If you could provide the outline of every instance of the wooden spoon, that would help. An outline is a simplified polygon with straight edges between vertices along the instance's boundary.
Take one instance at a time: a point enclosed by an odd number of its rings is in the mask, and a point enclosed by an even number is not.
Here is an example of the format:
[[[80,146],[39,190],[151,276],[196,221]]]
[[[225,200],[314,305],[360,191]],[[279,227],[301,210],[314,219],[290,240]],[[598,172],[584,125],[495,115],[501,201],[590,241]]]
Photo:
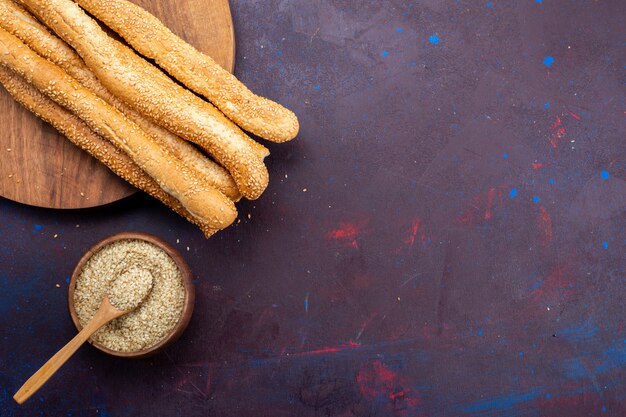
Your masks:
[[[69,342],[45,363],[41,368],[26,381],[13,397],[18,404],[22,404],[42,386],[75,352],[90,336],[103,326],[112,320],[128,313],[138,307],[138,305],[129,310],[119,310],[110,303],[108,294],[105,296],[99,308],[93,317],[79,333]]]

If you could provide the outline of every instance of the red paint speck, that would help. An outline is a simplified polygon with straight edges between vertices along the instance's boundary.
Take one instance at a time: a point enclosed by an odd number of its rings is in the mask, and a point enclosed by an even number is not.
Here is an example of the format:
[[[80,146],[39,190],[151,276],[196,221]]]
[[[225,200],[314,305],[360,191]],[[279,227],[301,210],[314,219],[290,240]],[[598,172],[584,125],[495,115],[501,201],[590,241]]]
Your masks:
[[[329,231],[326,235],[326,240],[333,240],[340,241],[353,248],[358,248],[357,238],[361,232],[364,226],[364,222],[354,223],[347,222],[345,223],[341,223],[338,228]]]
[[[407,391],[401,390],[397,392],[392,392],[388,395],[391,400],[395,400],[397,398],[404,398]]]
[[[571,115],[570,116],[579,121],[581,120],[581,117],[575,113],[571,111],[569,111],[567,112]]]
[[[539,209],[540,210],[538,224],[539,222],[539,226],[541,233],[541,239],[544,246],[550,243],[553,237],[552,222],[551,216],[543,206],[540,206]]]
[[[386,366],[379,361],[375,361],[370,365],[358,371],[356,378],[360,393],[365,397],[374,398],[380,395],[384,395],[386,396],[394,390],[394,381],[398,378],[397,374],[388,369]]]
[[[409,237],[405,240],[405,243],[411,248],[413,247],[415,240],[415,238],[420,227],[421,222],[421,218],[417,217],[413,219],[413,220]]]
[[[339,228],[329,231],[327,235],[327,239],[332,239],[336,240],[343,239],[351,239],[355,238],[358,234],[358,229],[355,224],[347,223],[342,223]]]
[[[544,165],[540,163],[536,161],[532,163],[532,166],[534,170],[537,170],[542,168],[543,166]]]
[[[455,220],[461,224],[467,224],[478,223],[482,221],[489,220],[493,217],[495,211],[503,206],[503,187],[491,187],[488,192],[479,194],[473,197],[468,208]]]
[[[556,116],[555,121],[550,127],[551,132],[549,140],[551,146],[556,149],[558,146],[559,140],[566,136],[566,130],[564,126],[562,126],[562,122],[559,116]]]
[[[493,200],[495,195],[496,189],[494,188],[490,188],[490,189],[487,196],[487,205],[485,210],[484,219],[488,221],[491,217],[491,209],[493,204]]]
[[[535,301],[544,300],[548,300],[553,303],[557,302],[561,302],[570,298],[570,297],[574,292],[573,283],[566,278],[566,273],[564,267],[561,265],[557,265],[548,275],[538,287],[530,294]]]
[[[386,399],[388,409],[392,410],[395,414],[406,415],[415,411],[415,409],[421,401],[419,394],[410,388],[410,384],[407,378],[393,371],[380,361],[378,360],[366,365],[359,370],[356,375],[356,381],[360,394],[367,399],[372,400],[379,400]]]
[[[352,349],[356,348],[361,347],[361,344],[353,342],[350,342],[346,344],[342,344],[337,346],[325,347],[319,349],[291,354],[291,356],[305,356],[326,354],[333,353],[343,352]]]

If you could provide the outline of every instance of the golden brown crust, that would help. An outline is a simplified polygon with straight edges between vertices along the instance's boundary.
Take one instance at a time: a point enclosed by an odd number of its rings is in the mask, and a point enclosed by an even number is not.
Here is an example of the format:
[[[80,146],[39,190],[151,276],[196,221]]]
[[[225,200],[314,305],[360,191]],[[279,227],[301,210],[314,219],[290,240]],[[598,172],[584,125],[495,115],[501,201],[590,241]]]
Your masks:
[[[166,150],[153,142],[137,125],[125,118],[123,114],[107,104],[81,85],[61,69],[38,55],[15,37],[4,30],[0,28],[0,64],[14,71],[28,82],[58,104],[66,108],[79,117],[95,132],[106,138],[130,156],[132,160],[154,179],[164,191],[176,198],[193,215],[212,227],[222,229],[232,223],[237,215],[233,202],[216,189],[208,186],[201,181]]]
[[[208,152],[231,173],[242,195],[250,199],[257,199],[267,187],[268,173],[262,159],[258,154],[260,147],[266,150],[247,136],[233,123],[211,105],[175,83],[155,67],[135,54],[132,50],[111,38],[71,0],[19,0],[24,4],[78,52],[88,66],[108,89],[136,110],[174,133],[199,145]]]
[[[16,101],[61,132],[73,143],[100,161],[113,172],[137,188],[158,199],[177,213],[200,228],[208,239],[216,230],[203,223],[188,212],[179,201],[163,191],[159,186],[157,182],[139,168],[128,156],[106,140],[95,133],[81,120],[42,94],[23,79],[4,67],[0,67],[0,82]]]
[[[192,145],[163,128],[151,122],[130,108],[118,99],[105,88],[77,54],[59,38],[52,34],[29,13],[11,0],[0,0],[0,26],[18,38],[41,56],[58,65],[92,92],[119,110],[136,123],[154,140],[166,147],[186,164],[189,169],[196,170],[199,176],[206,180],[208,184],[216,188],[234,201],[238,201],[241,197],[238,189],[233,179],[227,171],[203,155]]]
[[[244,129],[270,141],[281,142],[291,140],[297,135],[299,127],[295,114],[277,103],[254,94],[233,75],[221,67],[210,57],[202,53],[173,33],[157,18],[139,6],[127,0],[74,0],[81,6],[116,32],[141,54],[153,60],[171,75],[191,89],[207,98],[227,116]]]

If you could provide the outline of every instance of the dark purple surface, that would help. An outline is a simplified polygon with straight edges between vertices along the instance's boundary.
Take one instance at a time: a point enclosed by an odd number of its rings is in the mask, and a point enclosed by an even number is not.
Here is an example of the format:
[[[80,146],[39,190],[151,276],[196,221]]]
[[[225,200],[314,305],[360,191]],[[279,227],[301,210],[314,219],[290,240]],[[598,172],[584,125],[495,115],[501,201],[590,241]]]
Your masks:
[[[0,335],[0,416],[330,416],[527,417],[626,416],[626,355],[624,258],[626,185],[624,181],[624,1],[618,1],[386,1],[232,1],[237,38],[237,75],[254,90],[286,104],[300,116],[301,134],[295,143],[270,146],[271,185],[261,200],[239,204],[241,222],[207,241],[194,228],[146,196],[136,196],[114,205],[93,210],[63,212],[31,208],[0,199]],[[180,248],[194,271],[197,283],[197,305],[189,328],[179,341],[157,357],[139,361],[116,360],[85,346],[26,406],[16,407],[11,398],[19,385],[75,333],[66,308],[67,279],[82,253],[97,240],[125,229],[153,233]]]

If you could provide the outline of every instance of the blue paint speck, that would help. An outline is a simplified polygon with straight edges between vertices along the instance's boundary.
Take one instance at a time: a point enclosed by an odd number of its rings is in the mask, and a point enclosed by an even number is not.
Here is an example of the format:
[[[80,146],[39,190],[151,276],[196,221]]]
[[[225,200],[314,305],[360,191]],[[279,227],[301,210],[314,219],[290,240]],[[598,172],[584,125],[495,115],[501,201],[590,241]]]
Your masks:
[[[502,156],[503,159],[507,159],[508,158],[508,154],[507,153],[503,153]]]
[[[389,56],[389,52],[387,51],[382,51],[381,54],[382,57],[386,57]]]
[[[282,51],[278,51],[277,54],[278,55],[280,56],[284,53]]]
[[[429,42],[434,45],[437,45],[440,41],[439,37],[435,35],[431,35],[430,37],[429,35]]]
[[[544,108],[546,109],[549,109],[550,105],[549,102],[547,102],[544,104]]]
[[[555,180],[554,178],[550,178],[549,181],[550,184],[555,184]]]
[[[65,282],[66,280],[66,282],[68,285],[70,281],[70,277],[66,277]]]
[[[607,407],[603,405],[601,408],[602,413],[603,412],[606,412],[607,411]]]
[[[480,337],[484,336],[484,332],[483,329],[479,329],[477,332],[477,335]]]
[[[513,187],[515,188],[512,188],[509,194],[509,196],[511,199],[515,198],[518,194],[518,192],[517,188]]]
[[[492,7],[492,3],[490,2],[489,1],[486,5],[486,7]]]
[[[403,33],[403,28],[399,27],[396,29],[397,34],[398,33]]]
[[[314,85],[313,89],[314,87],[314,89],[319,91],[321,89],[321,85],[319,84],[315,84],[317,85]]]
[[[551,398],[551,394],[549,393],[548,392],[545,396],[546,399],[550,399]]]
[[[608,245],[609,246],[607,241],[603,241],[602,244],[603,249],[606,249],[604,250],[608,249]]]
[[[536,196],[536,195],[532,197],[533,204],[534,203],[539,203],[541,201],[539,196]]]
[[[542,0],[535,0],[536,3],[541,4],[542,2]]]
[[[546,56],[543,61],[544,65],[549,68],[551,67],[554,62],[554,58],[551,56]]]
[[[520,358],[524,356],[524,352],[520,351],[519,354],[519,356]]]
[[[601,178],[605,180],[609,179],[610,175],[608,171],[601,171]]]
[[[34,229],[35,231],[39,231],[44,227],[41,225],[36,224],[35,226],[34,224]]]

